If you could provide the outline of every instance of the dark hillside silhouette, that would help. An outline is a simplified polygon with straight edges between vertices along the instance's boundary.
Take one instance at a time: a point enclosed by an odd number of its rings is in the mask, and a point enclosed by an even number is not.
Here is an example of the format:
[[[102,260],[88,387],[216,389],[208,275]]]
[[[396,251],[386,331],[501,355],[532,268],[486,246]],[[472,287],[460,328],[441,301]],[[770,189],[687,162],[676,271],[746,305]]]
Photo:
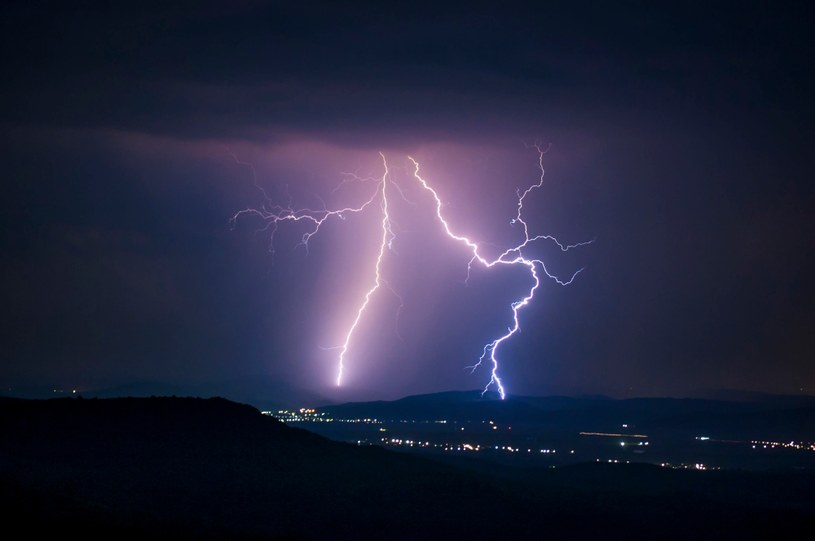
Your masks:
[[[6,528],[18,528],[29,536],[75,532],[85,539],[148,537],[188,539],[556,539],[715,538],[735,536],[754,538],[769,534],[786,539],[807,539],[813,531],[813,475],[700,475],[639,465],[630,468],[591,464],[511,475],[495,475],[373,447],[336,442],[301,429],[291,428],[249,406],[221,399],[154,397],[106,399],[0,400],[0,487]]]

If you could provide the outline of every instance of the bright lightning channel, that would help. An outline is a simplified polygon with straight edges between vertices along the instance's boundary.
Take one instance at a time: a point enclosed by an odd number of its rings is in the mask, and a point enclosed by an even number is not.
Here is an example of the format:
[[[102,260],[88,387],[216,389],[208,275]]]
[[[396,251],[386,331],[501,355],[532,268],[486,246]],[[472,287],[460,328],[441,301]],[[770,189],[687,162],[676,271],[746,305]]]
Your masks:
[[[442,225],[446,234],[451,238],[467,246],[472,253],[467,272],[475,261],[488,268],[498,265],[520,265],[527,268],[532,279],[532,284],[526,296],[512,303],[513,323],[504,334],[486,344],[478,361],[470,367],[472,374],[488,357],[490,365],[490,379],[482,391],[482,397],[494,384],[503,400],[507,395],[501,379],[498,374],[499,364],[497,353],[499,346],[520,331],[519,311],[531,302],[540,284],[538,265],[545,275],[563,286],[570,284],[583,269],[579,269],[567,280],[562,280],[548,271],[543,261],[524,257],[523,251],[530,243],[540,240],[548,240],[555,243],[564,252],[576,247],[591,244],[594,240],[568,245],[563,244],[551,235],[538,235],[530,238],[528,226],[522,215],[525,198],[533,191],[543,186],[544,176],[543,157],[546,151],[538,145],[533,145],[539,156],[540,177],[538,182],[530,186],[522,193],[518,191],[517,213],[510,224],[521,224],[524,235],[521,243],[504,251],[497,258],[490,260],[481,255],[479,245],[467,237],[458,235],[452,231],[449,224],[442,214],[442,202],[438,194],[419,173],[419,164],[414,158],[408,157],[414,166],[414,176],[424,189],[431,193],[436,202],[436,216]]]
[[[375,292],[379,289],[383,282],[381,275],[381,263],[385,253],[386,248],[391,248],[394,235],[391,227],[388,204],[387,182],[389,178],[389,172],[387,162],[383,154],[380,152],[384,168],[384,172],[380,183],[381,189],[381,199],[382,219],[381,223],[382,235],[378,253],[375,265],[375,281],[373,286],[368,290],[342,345],[338,365],[338,371],[336,381],[337,386],[341,386],[343,375],[345,358],[352,336],[358,325],[363,314],[369,303],[370,299]]]
[[[246,208],[233,215],[230,221],[233,225],[244,216],[257,216],[266,224],[256,232],[270,231],[270,251],[274,252],[274,236],[280,222],[304,222],[310,226],[301,237],[300,245],[308,249],[309,240],[318,233],[325,222],[334,217],[344,219],[347,214],[363,212],[379,198],[382,215],[381,227],[382,235],[375,266],[375,282],[366,293],[342,345],[331,349],[340,349],[336,380],[336,386],[342,385],[345,366],[345,359],[353,336],[372,297],[382,285],[386,285],[401,302],[401,298],[381,276],[381,265],[386,249],[391,249],[395,235],[392,230],[388,204],[388,192],[387,187],[390,173],[384,154],[379,152],[385,171],[377,184],[374,193],[360,205],[355,207],[345,207],[337,210],[304,208],[295,210],[290,204],[285,207],[273,203],[265,190],[258,184],[253,166],[249,163],[240,160],[233,154],[233,158],[238,164],[250,167],[255,185],[264,197],[266,201],[261,208]],[[340,185],[347,182],[368,180],[349,174]]]

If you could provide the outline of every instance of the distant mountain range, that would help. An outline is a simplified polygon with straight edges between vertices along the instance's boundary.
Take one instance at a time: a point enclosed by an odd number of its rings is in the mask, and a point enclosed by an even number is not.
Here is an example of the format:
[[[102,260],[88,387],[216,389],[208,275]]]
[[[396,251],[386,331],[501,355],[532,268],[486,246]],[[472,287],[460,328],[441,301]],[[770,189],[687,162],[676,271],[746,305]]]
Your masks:
[[[409,419],[430,421],[444,419],[462,422],[478,422],[486,420],[518,425],[523,424],[545,425],[554,428],[580,430],[592,429],[601,430],[617,428],[624,424],[651,431],[683,429],[730,438],[769,437],[810,441],[815,441],[815,397],[765,395],[751,401],[734,401],[682,398],[647,398],[613,399],[605,397],[571,397],[557,396],[541,397],[511,396],[502,401],[497,394],[486,393],[483,397],[480,391],[464,391],[411,396],[393,401],[360,402],[325,406],[317,409],[337,418],[373,418],[389,420]]]
[[[27,383],[4,386],[0,391],[0,395],[13,398],[43,399],[81,396],[85,398],[142,398],[154,396],[166,396],[208,398],[219,397],[242,403],[250,404],[262,410],[272,410],[282,408],[299,406],[305,403],[316,405],[325,405],[331,402],[318,394],[301,389],[297,389],[263,375],[249,375],[188,384],[171,383],[153,380],[141,380],[103,385],[81,386],[48,385]]]
[[[305,430],[289,427],[251,406],[219,398],[152,397],[103,399],[71,398],[43,400],[0,399],[0,489],[5,529],[36,537],[75,533],[84,539],[144,538],[216,540],[283,539],[555,539],[765,539],[810,539],[815,532],[815,474],[804,472],[701,472],[670,470],[648,465],[585,464],[553,469],[531,469],[520,476],[473,472],[444,463],[370,446],[359,446],[332,441]],[[577,410],[592,401],[559,398],[500,401],[479,399],[468,392],[396,400],[400,412],[406,408],[497,407],[525,413]],[[615,401],[593,400],[609,407]]]

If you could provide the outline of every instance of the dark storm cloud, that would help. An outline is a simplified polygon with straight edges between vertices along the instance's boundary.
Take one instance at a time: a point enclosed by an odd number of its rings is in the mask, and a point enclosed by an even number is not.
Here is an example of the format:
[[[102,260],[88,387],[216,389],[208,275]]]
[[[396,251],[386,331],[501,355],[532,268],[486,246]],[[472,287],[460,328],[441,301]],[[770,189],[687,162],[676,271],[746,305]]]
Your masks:
[[[541,5],[528,3],[447,5],[413,3],[386,9],[379,4],[306,3],[182,4],[114,8],[103,6],[63,9],[12,8],[5,18],[4,45],[6,70],[4,118],[16,122],[104,127],[194,137],[231,137],[267,138],[277,134],[304,133],[339,139],[350,145],[383,137],[426,141],[428,137],[485,137],[492,128],[505,134],[531,130],[544,122],[564,128],[582,114],[636,114],[643,109],[682,114],[681,108],[732,114],[734,108],[785,109],[802,99],[812,87],[800,87],[807,70],[806,29],[798,11],[765,8],[762,4],[717,4],[701,11],[680,4],[660,7],[598,3]]]

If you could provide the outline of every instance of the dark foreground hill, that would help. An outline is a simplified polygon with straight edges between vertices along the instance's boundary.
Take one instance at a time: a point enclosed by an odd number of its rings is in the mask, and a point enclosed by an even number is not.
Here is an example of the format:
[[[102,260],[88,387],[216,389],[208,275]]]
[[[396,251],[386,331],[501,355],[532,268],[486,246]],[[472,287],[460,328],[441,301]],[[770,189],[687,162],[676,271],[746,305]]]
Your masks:
[[[811,474],[666,471],[658,467],[591,464],[539,471],[513,477],[490,475],[374,447],[343,444],[285,425],[251,407],[216,398],[171,398],[0,400],[0,487],[4,530],[24,532],[26,537],[75,534],[84,539],[156,538],[161,539],[625,539],[696,539],[745,538],[810,539],[815,533],[815,479]]]

